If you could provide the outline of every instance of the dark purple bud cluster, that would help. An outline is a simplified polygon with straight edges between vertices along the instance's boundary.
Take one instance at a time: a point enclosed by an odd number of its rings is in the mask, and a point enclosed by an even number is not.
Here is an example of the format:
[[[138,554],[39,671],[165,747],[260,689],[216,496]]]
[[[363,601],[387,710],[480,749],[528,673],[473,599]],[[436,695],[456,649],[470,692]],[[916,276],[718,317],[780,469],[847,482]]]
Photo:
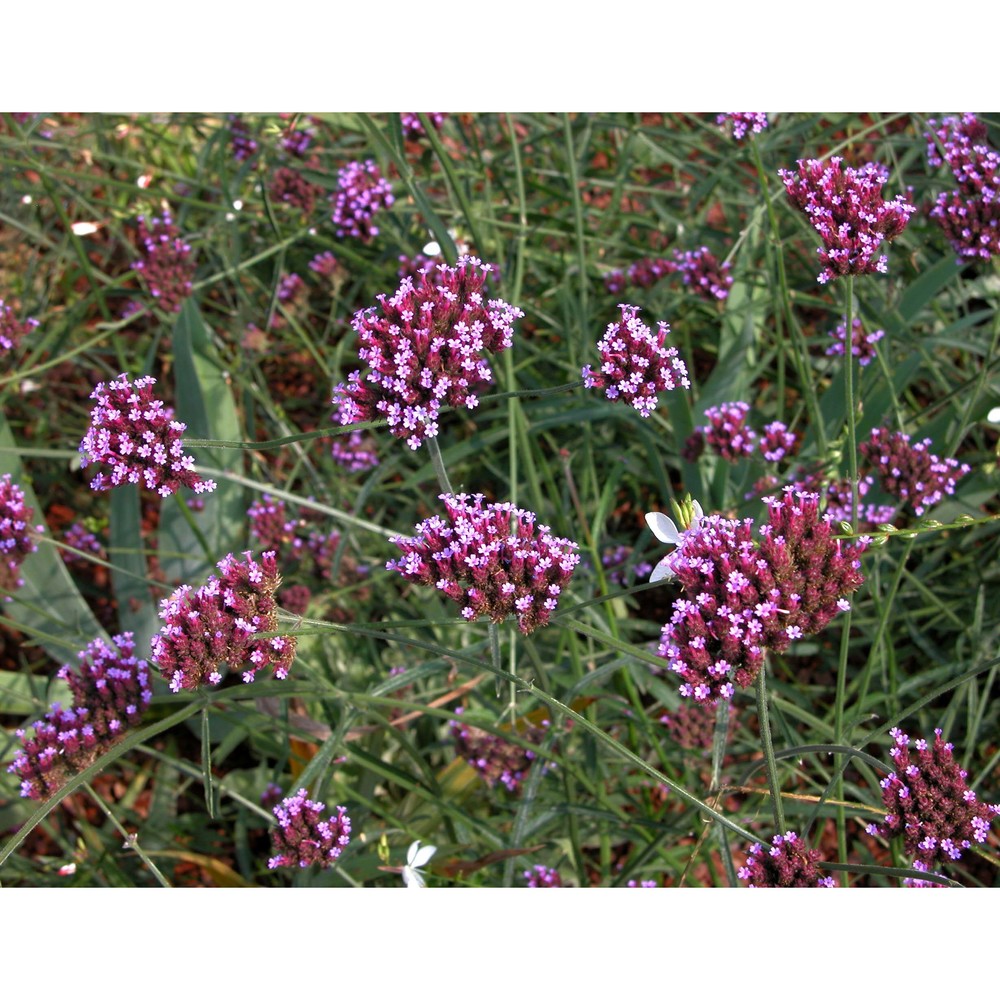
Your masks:
[[[511,743],[501,737],[469,725],[462,720],[454,720],[449,723],[449,729],[455,744],[456,753],[480,774],[490,788],[500,783],[511,792],[517,792],[536,756],[533,751]],[[530,727],[520,734],[526,739],[537,743],[544,734],[544,728]],[[455,714],[460,714],[463,709],[457,708]]]
[[[310,270],[322,277],[327,278],[333,278],[341,269],[338,261],[331,251],[326,251],[322,253],[315,255],[308,265]]]
[[[282,137],[280,143],[281,149],[293,156],[300,159],[304,159],[313,140],[314,136],[310,131],[297,129],[286,132]]]
[[[281,581],[274,551],[263,552],[259,564],[246,551],[243,563],[230,553],[217,564],[222,578],[212,575],[197,591],[185,584],[161,603],[160,617],[166,623],[152,640],[152,660],[175,693],[221,683],[220,665],[227,664],[234,670],[241,669],[243,682],[252,683],[258,670],[270,667],[276,679],[286,679],[295,655],[296,639],[291,635],[262,636],[278,629],[276,593]]]
[[[697,427],[696,432],[716,455],[731,462],[753,454],[757,447],[757,434],[747,424],[750,408],[748,403],[740,401],[733,401],[710,407],[704,412],[708,423]],[[695,450],[692,442],[691,450]]]
[[[102,559],[106,558],[104,547],[94,533],[90,531],[82,522],[76,522],[64,531],[64,541],[73,551],[60,548],[60,553],[64,561],[70,564],[77,563],[84,563],[88,560],[81,558],[80,553],[89,553],[97,556]]]
[[[693,701],[682,701],[676,709],[661,714],[658,721],[666,726],[671,738],[682,748],[690,750],[708,750],[712,748],[715,734],[717,710],[715,704]],[[736,708],[729,704],[728,709],[730,729],[733,727]]]
[[[536,525],[536,514],[507,503],[483,503],[483,495],[441,494],[446,510],[446,517],[436,515],[416,525],[414,538],[395,536],[389,540],[403,551],[401,558],[387,562],[387,569],[400,572],[405,578],[435,588],[462,605],[461,616],[470,621],[486,615],[495,624],[514,614],[522,633],[527,634],[547,624],[561,592],[579,561],[577,543],[552,535],[548,526]]]
[[[760,451],[766,461],[777,463],[794,452],[797,441],[796,435],[781,421],[774,421],[764,426],[759,443]]]
[[[729,262],[721,262],[704,246],[695,250],[682,252],[675,251],[676,270],[681,274],[684,283],[708,301],[721,301],[727,298],[733,282]]]
[[[648,417],[657,406],[657,392],[673,390],[679,385],[686,388],[690,386],[687,369],[674,346],[664,346],[671,329],[666,322],[659,322],[656,335],[638,318],[639,308],[621,303],[621,321],[609,324],[604,335],[597,345],[602,362],[600,372],[594,372],[590,365],[583,366],[581,373],[586,387],[604,389],[608,400],[620,399],[634,407],[642,417]]]
[[[268,861],[268,868],[273,869],[281,867],[304,868],[314,864],[324,868],[330,867],[350,842],[351,822],[345,807],[338,805],[336,815],[326,819],[321,818],[326,805],[308,799],[307,790],[303,788],[274,807],[273,811],[278,823],[272,830],[272,848],[275,853]]]
[[[64,785],[70,776],[84,769],[124,737],[127,730],[138,725],[151,699],[150,677],[146,661],[135,659],[132,632],[114,636],[111,647],[101,639],[94,640],[78,655],[79,669],[64,665],[56,675],[68,683],[73,699],[72,707],[64,711],[57,702],[34,727],[34,736],[27,738],[23,729],[16,732],[23,742],[8,770],[21,778],[21,796],[35,799],[48,797]]]
[[[307,180],[302,173],[290,167],[280,165],[273,173],[269,189],[270,198],[274,201],[287,204],[299,210],[307,216],[312,214],[320,189]]]
[[[379,460],[375,446],[369,435],[358,430],[354,430],[345,435],[341,434],[333,438],[331,446],[331,456],[336,463],[350,472],[364,471],[379,465]]]
[[[910,436],[902,432],[891,432],[886,428],[877,427],[872,430],[869,441],[860,443],[859,450],[873,467],[884,490],[893,496],[910,503],[918,517],[941,501],[945,495],[953,495],[958,480],[971,470],[969,465],[952,458],[942,459],[930,452],[931,438],[912,444]]]
[[[941,729],[936,729],[933,745],[922,739],[913,740],[915,755],[910,752],[911,738],[897,728],[890,730],[895,745],[889,750],[895,770],[881,781],[882,797],[887,812],[883,824],[871,824],[866,828],[871,835],[903,836],[905,850],[920,870],[929,871],[932,865],[958,860],[974,841],[981,844],[986,841],[993,817],[1000,812],[1000,806],[981,803],[966,782],[967,774],[953,757],[953,744],[944,742]]]
[[[602,554],[601,560],[602,565],[606,571],[607,581],[612,584],[622,587],[630,586],[638,579],[646,579],[653,569],[653,564],[643,561],[629,567],[625,565],[634,550],[629,546],[618,546]]]
[[[20,575],[20,568],[26,557],[37,549],[33,536],[44,531],[44,527],[40,525],[33,528],[30,523],[35,510],[26,504],[24,491],[6,473],[0,479],[0,590],[10,592],[22,586],[24,582]],[[11,600],[9,594],[3,600]]]
[[[183,453],[182,434],[187,426],[173,419],[174,410],[153,396],[152,387],[157,380],[149,376],[139,378],[131,383],[125,372],[109,383],[99,383],[90,397],[98,402],[91,412],[91,422],[79,447],[82,468],[95,461],[111,466],[111,474],[99,473],[90,483],[93,490],[106,490],[126,482],[135,483],[168,497],[183,485],[198,493],[211,492],[217,487],[214,481],[204,479],[194,471],[194,458]]]
[[[306,290],[305,284],[301,277],[296,273],[293,272],[283,275],[279,281],[277,292],[277,297],[278,301],[286,304],[294,303]]]
[[[851,354],[859,359],[859,364],[863,367],[867,366],[876,356],[874,345],[884,337],[884,331],[879,329],[865,335],[860,317],[854,317],[852,323]],[[834,341],[827,349],[825,353],[829,356],[845,354],[846,336],[846,319],[829,333]]]
[[[749,888],[786,887],[837,887],[834,878],[821,876],[817,864],[821,856],[818,850],[809,850],[794,832],[789,831],[784,835],[776,835],[772,840],[772,845],[769,849],[758,843],[752,845],[745,864],[737,873],[740,879],[747,882]]]
[[[351,162],[338,171],[338,189],[332,197],[334,205],[332,219],[338,237],[350,236],[368,243],[380,231],[371,221],[380,210],[390,207],[395,201],[389,181],[383,178],[377,165],[373,160]]]
[[[720,113],[716,119],[716,124],[729,128],[733,139],[737,141],[742,140],[748,131],[758,134],[768,127],[769,123],[765,113]]]
[[[0,351],[12,351],[16,349],[24,337],[39,325],[37,320],[32,317],[20,322],[16,317],[13,309],[0,297]]]
[[[233,157],[239,162],[243,162],[249,159],[257,152],[258,146],[257,142],[251,137],[249,129],[244,120],[239,115],[229,115],[228,122],[231,139],[231,146]]]
[[[556,869],[551,868],[541,865],[536,865],[531,869],[523,871],[523,876],[527,883],[527,887],[536,888],[563,887],[560,875]]]
[[[783,169],[778,172],[793,205],[805,213],[814,229],[820,234],[824,244],[817,252],[824,267],[817,279],[823,284],[840,276],[887,272],[888,257],[876,255],[883,241],[890,241],[902,232],[915,208],[900,195],[888,202],[882,198],[882,188],[888,178],[888,171],[878,163],[868,163],[857,169],[844,166],[842,157],[832,157],[826,162],[819,160],[798,160],[798,172]]]
[[[164,211],[162,218],[153,216],[148,222],[142,215],[138,219],[137,246],[142,256],[131,267],[142,275],[151,295],[164,310],[171,312],[179,312],[184,301],[192,294],[195,269],[191,246],[183,240],[168,211]]]
[[[350,373],[347,384],[335,386],[333,399],[341,425],[386,418],[392,435],[404,439],[414,451],[426,437],[436,437],[441,406],[474,408],[483,389],[492,383],[493,375],[485,355],[508,349],[513,342],[513,324],[524,312],[499,299],[485,298],[485,280],[493,267],[473,257],[460,257],[455,267],[440,266],[433,275],[421,274],[417,281],[405,277],[393,296],[378,295],[381,312],[374,306],[355,313],[352,324],[362,344],[358,356],[371,369],[363,376],[360,370]]]
[[[418,113],[401,113],[401,122],[405,139],[413,141],[423,137],[426,133]],[[445,118],[445,113],[424,113],[435,130],[440,130]]]

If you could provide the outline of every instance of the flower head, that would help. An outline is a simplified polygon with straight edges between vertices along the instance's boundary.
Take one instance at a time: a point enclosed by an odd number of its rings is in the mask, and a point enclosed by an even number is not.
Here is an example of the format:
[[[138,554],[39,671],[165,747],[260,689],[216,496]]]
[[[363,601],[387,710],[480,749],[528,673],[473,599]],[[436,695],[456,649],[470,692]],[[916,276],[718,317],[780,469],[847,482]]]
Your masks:
[[[400,114],[404,137],[409,140],[415,140],[423,137],[426,133],[418,113],[404,113]],[[444,122],[445,113],[424,113],[435,130],[439,130]]]
[[[181,486],[192,488],[196,493],[211,492],[217,487],[214,481],[204,479],[194,471],[194,458],[184,454],[181,436],[186,427],[184,423],[173,420],[173,410],[153,396],[152,387],[157,380],[149,376],[136,379],[134,385],[124,373],[109,384],[99,383],[90,398],[98,401],[91,413],[90,425],[80,445],[81,468],[95,461],[111,466],[111,475],[100,473],[90,483],[93,490],[105,490],[126,482],[137,483],[164,496],[169,496]]]
[[[720,263],[707,247],[703,246],[695,250],[682,252],[674,251],[675,269],[681,274],[684,284],[690,287],[703,298],[709,301],[721,301],[727,298],[734,279],[730,273],[730,265],[728,261]]]
[[[263,552],[258,564],[247,551],[242,562],[230,553],[217,564],[221,577],[212,576],[197,590],[183,585],[161,603],[160,617],[165,623],[152,640],[152,659],[174,692],[195,689],[205,684],[217,685],[222,678],[219,668],[226,663],[233,669],[242,669],[243,682],[252,683],[258,670],[269,667],[277,680],[285,679],[294,659],[296,640],[294,636],[282,635],[266,637],[260,634],[276,631],[278,625],[275,593],[281,581],[274,551]]]
[[[526,635],[547,623],[561,592],[579,561],[576,542],[553,536],[547,526],[536,524],[536,514],[507,503],[484,503],[483,494],[468,495],[440,495],[447,511],[444,517],[436,515],[416,525],[414,538],[396,536],[389,539],[404,553],[399,559],[387,562],[387,569],[400,572],[406,578],[435,588],[462,605],[461,615],[468,621],[485,616],[497,624],[510,615],[516,616],[519,629]]]
[[[338,237],[350,236],[368,243],[379,232],[379,228],[372,224],[372,219],[380,210],[390,207],[394,202],[391,185],[381,174],[379,168],[373,160],[350,162],[338,171],[338,188],[333,197],[333,208],[332,219]]]
[[[836,887],[834,878],[821,876],[816,864],[820,858],[819,850],[809,850],[794,832],[789,831],[784,835],[777,835],[773,838],[771,848],[765,849],[759,842],[752,845],[744,866],[738,872],[738,877],[752,888],[769,887]]]
[[[419,840],[412,843],[407,852],[407,862],[401,872],[404,883],[407,888],[424,888],[426,884],[422,867],[427,864],[436,852],[436,846],[427,844],[422,846]]]
[[[758,134],[768,127],[768,120],[765,113],[720,113],[716,119],[716,124],[724,127],[729,126],[731,130],[732,138],[737,141],[742,140],[748,131]]]
[[[362,344],[358,357],[371,368],[364,377],[359,370],[350,374],[348,384],[335,387],[333,402],[343,425],[386,417],[392,436],[403,438],[414,451],[428,437],[437,436],[439,411],[442,406],[474,408],[483,389],[492,382],[493,376],[485,354],[503,351],[512,345],[514,321],[524,315],[521,310],[499,299],[488,300],[483,293],[486,277],[494,268],[474,257],[461,257],[455,267],[440,266],[433,277],[423,272],[416,282],[405,277],[392,297],[378,296],[382,315],[373,307],[357,312],[352,324]]]
[[[16,349],[24,337],[39,325],[38,320],[31,318],[21,321],[17,320],[13,309],[0,298],[0,351],[12,351]]]
[[[523,876],[527,883],[527,887],[536,888],[564,887],[557,869],[549,868],[543,865],[536,865],[531,869],[523,871]]]
[[[906,851],[925,872],[934,864],[958,860],[973,842],[984,843],[994,816],[1000,813],[1000,806],[981,803],[966,782],[967,774],[954,758],[952,744],[944,742],[941,729],[936,729],[934,743],[919,739],[912,742],[917,753],[910,752],[911,738],[896,728],[890,731],[895,743],[890,752],[895,770],[881,781],[883,803],[887,810],[883,824],[870,824],[867,831],[874,835],[903,836]]]
[[[865,335],[860,317],[854,317],[852,323],[851,354],[859,359],[859,364],[863,367],[867,366],[876,356],[874,345],[884,337],[884,330],[875,330]],[[846,317],[844,321],[829,332],[834,341],[826,350],[826,355],[844,355],[846,340]]]
[[[771,462],[778,462],[794,451],[797,441],[796,435],[781,421],[774,421],[765,426],[759,441],[760,451],[766,461]]]
[[[888,178],[888,171],[878,163],[868,163],[859,168],[845,167],[841,157],[831,157],[827,163],[821,160],[798,160],[798,172],[780,170],[779,175],[794,206],[804,212],[825,243],[817,252],[824,267],[817,279],[822,283],[843,276],[887,271],[887,256],[876,256],[883,241],[890,241],[902,232],[915,208],[900,195],[887,203],[882,196],[882,188]]]
[[[258,148],[257,142],[251,137],[249,129],[244,120],[239,115],[230,115],[228,119],[232,156],[239,162],[243,162],[251,158],[256,152]]]
[[[311,215],[320,189],[314,185],[299,171],[287,166],[279,166],[272,175],[269,191],[272,201],[284,203],[298,209],[305,216]]]
[[[605,389],[605,395],[612,400],[620,399],[631,405],[644,417],[648,417],[657,405],[657,392],[675,389],[679,385],[686,388],[690,386],[685,363],[679,358],[676,347],[666,347],[664,343],[671,327],[664,322],[659,322],[657,335],[638,318],[639,309],[634,306],[621,304],[621,321],[611,323],[597,346],[602,362],[600,370],[594,373],[590,365],[584,366],[581,373],[586,387]]]
[[[289,867],[304,868],[314,864],[324,868],[330,867],[350,842],[351,822],[344,806],[338,806],[336,815],[326,820],[320,818],[326,808],[324,804],[309,800],[307,790],[303,788],[274,807],[273,811],[278,823],[272,830],[272,848],[275,853],[268,861],[268,868]]]
[[[90,553],[102,559],[106,558],[104,547],[97,537],[82,522],[74,522],[64,533],[64,542],[70,549],[60,549],[60,555],[66,563],[84,563],[87,561],[81,557],[81,553]]]
[[[739,401],[723,403],[706,409],[705,414],[708,424],[696,427],[696,433],[702,435],[704,441],[715,454],[730,462],[753,454],[757,446],[757,433],[746,425],[750,409],[749,403]]]
[[[135,659],[133,633],[123,633],[114,637],[110,646],[102,639],[96,639],[78,654],[79,669],[64,665],[57,676],[67,682],[73,697],[73,706],[65,711],[56,703],[34,727],[34,734],[29,739],[21,729],[22,745],[8,770],[21,778],[21,796],[37,799],[45,798],[63,786],[70,776],[85,768],[124,737],[129,728],[137,726],[151,699],[150,679],[146,661]]]
[[[536,756],[533,751],[511,743],[499,736],[469,725],[463,720],[451,720],[449,728],[454,741],[457,755],[462,758],[476,771],[491,788],[501,783],[510,793],[518,790]],[[530,741],[540,739],[545,730],[530,726],[522,736]],[[460,707],[455,713],[462,713]]]
[[[30,523],[34,513],[33,509],[26,504],[25,495],[20,486],[13,482],[8,472],[0,478],[0,590],[12,591],[23,585],[24,581],[20,576],[20,567],[28,555],[38,549],[33,536],[45,530],[43,526],[32,527]],[[9,594],[4,600],[10,600]]]
[[[169,211],[164,211],[162,217],[152,217],[147,221],[142,215],[138,219],[137,246],[142,256],[131,267],[142,275],[151,295],[165,311],[179,312],[184,300],[192,294],[195,269],[191,246],[181,238],[180,231],[174,224]]]

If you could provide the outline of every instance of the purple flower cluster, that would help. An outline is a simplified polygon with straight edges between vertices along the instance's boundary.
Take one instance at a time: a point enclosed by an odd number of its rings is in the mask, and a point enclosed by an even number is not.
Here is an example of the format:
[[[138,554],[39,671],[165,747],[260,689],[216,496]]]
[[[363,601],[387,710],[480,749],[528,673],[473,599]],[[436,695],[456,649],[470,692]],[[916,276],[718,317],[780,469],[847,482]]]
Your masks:
[[[737,685],[745,688],[754,682],[768,649],[783,653],[793,640],[821,631],[838,611],[849,609],[846,597],[861,585],[860,556],[870,543],[866,537],[844,545],[834,535],[832,519],[819,513],[819,495],[786,489],[780,498],[767,497],[768,523],[761,525],[759,545],[752,537],[753,519],[729,520],[716,515],[699,518],[681,535],[681,544],[665,559],[667,575],[674,576],[686,595],[674,602],[672,618],[663,628],[658,653],[681,678],[680,694],[700,702],[731,698]]]
[[[456,753],[480,774],[489,787],[495,787],[499,782],[511,792],[517,792],[536,756],[534,752],[511,743],[501,737],[469,725],[462,720],[452,720],[448,725],[455,744]],[[530,741],[537,741],[544,731],[531,726],[523,735]],[[457,707],[456,714],[460,714],[463,710]]]
[[[404,553],[399,559],[387,562],[387,569],[398,571],[406,578],[433,587],[462,605],[461,616],[470,621],[485,615],[496,624],[515,614],[520,631],[526,635],[547,624],[560,594],[579,561],[576,542],[552,535],[548,526],[536,525],[536,514],[507,503],[483,503],[483,495],[441,494],[446,510],[446,517],[434,516],[416,525],[414,538],[395,536],[389,539]]]
[[[721,262],[704,246],[695,250],[683,252],[675,251],[677,270],[681,274],[684,284],[690,287],[708,301],[725,300],[733,283],[729,262]]]
[[[682,701],[677,709],[661,715],[659,721],[665,725],[672,739],[682,748],[690,750],[707,750],[712,748],[716,724],[716,707],[712,704],[694,701]],[[737,710],[730,704],[728,710],[731,727]]]
[[[192,488],[197,493],[212,492],[217,487],[214,481],[204,479],[194,471],[194,458],[183,453],[182,434],[187,425],[172,419],[175,411],[153,396],[152,387],[157,380],[149,376],[139,378],[131,385],[127,374],[123,373],[110,383],[99,383],[89,398],[98,401],[91,413],[90,425],[79,447],[82,468],[95,461],[111,466],[111,474],[99,473],[90,483],[93,490],[106,490],[126,482],[137,483],[164,496],[169,496],[182,486]]]
[[[338,237],[350,236],[366,242],[379,234],[379,228],[370,222],[379,210],[390,207],[394,202],[391,186],[381,173],[376,163],[372,160],[351,162],[338,171],[338,189],[333,196],[333,207],[332,219]]]
[[[522,311],[499,299],[485,299],[485,277],[494,269],[475,257],[462,256],[455,267],[441,266],[433,275],[421,274],[417,282],[405,277],[392,297],[380,295],[381,316],[375,306],[356,312],[352,324],[362,344],[358,356],[371,370],[362,378],[361,370],[350,373],[347,385],[335,386],[333,401],[342,425],[386,418],[391,432],[415,450],[426,437],[436,437],[441,406],[475,408],[479,394],[494,379],[484,354],[503,351],[512,345],[514,321],[524,316]]]
[[[282,276],[278,283],[277,296],[278,301],[286,304],[290,304],[297,300],[306,290],[306,285],[300,276],[296,273],[292,272]]]
[[[932,442],[929,438],[911,445],[910,436],[902,432],[891,432],[886,428],[877,427],[872,430],[869,441],[860,443],[859,449],[873,467],[884,490],[893,496],[910,503],[918,517],[942,500],[944,496],[954,494],[957,481],[970,471],[970,466],[951,458],[942,459],[929,451]]]
[[[758,843],[752,845],[745,864],[737,873],[740,879],[747,882],[749,888],[783,887],[837,887],[834,878],[821,876],[817,864],[821,856],[819,850],[809,850],[794,832],[789,831],[784,835],[776,835],[772,840],[772,845],[765,854],[764,846]]]
[[[341,434],[333,438],[331,446],[331,456],[336,463],[350,472],[364,471],[379,465],[379,459],[374,444],[369,436],[358,430],[354,430],[345,435]]]
[[[858,524],[861,530],[868,530],[877,525],[889,522],[894,518],[896,512],[893,506],[861,502],[874,484],[873,478],[866,475],[858,480]],[[836,523],[853,521],[853,498],[850,479],[844,478],[831,482],[826,488],[826,512]]]
[[[196,591],[185,584],[161,603],[160,617],[166,623],[152,640],[152,658],[173,691],[193,690],[205,684],[216,685],[223,679],[218,667],[225,662],[233,669],[242,669],[243,682],[252,683],[258,670],[269,667],[277,680],[286,679],[295,654],[296,638],[290,635],[262,637],[261,633],[275,632],[278,625],[275,593],[281,581],[274,551],[263,552],[259,564],[246,551],[244,563],[229,553],[217,564],[222,578],[213,575]]]
[[[768,119],[765,113],[720,113],[716,119],[716,124],[722,126],[730,126],[732,138],[737,141],[742,140],[749,130],[758,135],[768,126]]]
[[[890,241],[902,232],[915,208],[900,195],[887,203],[882,196],[882,188],[888,178],[888,171],[880,164],[868,163],[859,168],[844,167],[842,157],[833,157],[826,163],[820,160],[798,160],[798,172],[778,170],[789,199],[795,207],[804,212],[825,243],[817,252],[824,268],[817,277],[820,284],[844,276],[887,271],[887,256],[876,256],[882,241]]]
[[[934,138],[940,140],[944,150],[944,157],[958,184],[958,189],[939,194],[930,214],[941,226],[959,258],[986,259],[1000,252],[1000,153],[986,145],[987,130],[973,114],[965,114],[961,118],[947,117],[933,132],[926,135],[928,161],[933,166],[940,166],[943,161]],[[931,119],[928,124],[935,128],[938,123]]]
[[[64,531],[64,541],[73,551],[61,548],[60,553],[64,561],[68,563],[82,563],[87,561],[81,558],[80,553],[90,553],[104,559],[105,555],[104,547],[95,535],[82,522],[76,522]]]
[[[268,861],[269,870],[281,867],[304,868],[314,864],[326,868],[333,864],[350,841],[351,822],[344,807],[338,806],[336,815],[325,820],[320,817],[326,808],[324,804],[309,800],[307,790],[303,788],[274,807],[273,811],[278,823],[272,830],[272,848],[275,853]]]
[[[21,778],[21,796],[35,799],[45,798],[60,788],[71,775],[89,766],[104,752],[123,738],[127,729],[138,724],[151,699],[150,679],[146,661],[135,659],[133,633],[123,633],[112,638],[113,647],[97,638],[78,654],[80,665],[76,670],[64,665],[56,676],[67,682],[73,697],[73,708],[63,710],[57,702],[34,727],[34,735],[27,739],[23,729],[16,732],[23,742],[8,770]]]
[[[284,203],[298,209],[305,215],[312,215],[319,189],[307,180],[303,174],[293,168],[285,166],[279,166],[273,173],[269,190],[270,197],[274,201]]]
[[[796,435],[787,429],[787,425],[780,421],[774,421],[764,426],[760,441],[760,450],[766,461],[777,463],[790,454],[794,452],[797,440]]]
[[[137,246],[143,257],[132,264],[132,268],[142,275],[152,296],[164,310],[178,313],[183,303],[192,293],[195,270],[191,246],[183,240],[168,211],[164,211],[163,217],[152,217],[147,224],[145,217],[138,217]]]
[[[564,887],[558,870],[541,865],[535,865],[532,869],[524,870],[523,876],[527,883],[527,887],[536,888]]]
[[[0,351],[12,351],[16,349],[24,337],[39,325],[38,320],[31,318],[21,321],[16,319],[13,309],[0,297]]]
[[[854,317],[852,323],[851,354],[859,359],[859,364],[863,367],[867,366],[876,356],[874,345],[884,337],[884,331],[879,329],[865,335],[860,317]],[[834,341],[827,349],[825,353],[829,356],[845,354],[846,344],[846,319],[829,333]]]
[[[915,755],[910,752],[910,737],[895,727],[890,732],[895,745],[889,750],[896,769],[881,781],[883,802],[887,811],[883,825],[871,824],[866,828],[871,835],[903,836],[906,853],[915,859],[914,866],[928,872],[933,864],[958,860],[974,841],[984,844],[994,815],[1000,814],[1000,806],[981,803],[966,783],[967,774],[953,757],[953,744],[944,742],[941,729],[936,729],[933,745],[922,739],[914,740]]]
[[[308,265],[310,270],[322,277],[331,278],[341,269],[338,261],[331,251],[326,251],[321,254],[315,255]]]
[[[629,568],[625,566],[633,551],[631,546],[618,546],[603,554],[601,558],[602,565],[607,572],[607,579],[609,583],[622,587],[630,586],[637,578],[645,578],[653,571],[653,565],[645,561],[637,563]]]
[[[608,399],[619,399],[633,406],[642,417],[647,417],[657,407],[657,392],[673,390],[679,385],[690,387],[687,370],[675,347],[666,347],[665,342],[670,330],[669,324],[660,321],[656,335],[638,317],[639,308],[621,303],[621,321],[610,323],[597,346],[602,362],[600,372],[594,372],[590,365],[583,366],[581,374],[586,387],[604,389]]]
[[[733,401],[710,407],[705,412],[707,424],[696,427],[696,432],[717,456],[731,462],[753,454],[757,447],[757,434],[747,424],[750,408],[748,403],[741,401]]]
[[[231,139],[231,146],[233,157],[239,162],[243,162],[249,159],[257,152],[258,146],[257,142],[252,138],[248,127],[242,118],[237,115],[229,115],[228,122]]]
[[[29,524],[35,511],[26,504],[24,491],[12,480],[9,473],[0,477],[0,590],[10,592],[22,586],[24,582],[20,575],[20,568],[26,557],[37,549],[33,535],[44,531],[44,526],[33,527]],[[9,594],[4,600],[10,601]]]
[[[313,140],[313,134],[305,130],[296,129],[286,132],[282,137],[280,143],[281,149],[293,156],[300,159],[304,159]]]
[[[418,113],[401,113],[401,121],[404,137],[409,140],[417,140],[426,134]],[[445,113],[425,113],[425,116],[436,130],[440,130],[445,117]]]

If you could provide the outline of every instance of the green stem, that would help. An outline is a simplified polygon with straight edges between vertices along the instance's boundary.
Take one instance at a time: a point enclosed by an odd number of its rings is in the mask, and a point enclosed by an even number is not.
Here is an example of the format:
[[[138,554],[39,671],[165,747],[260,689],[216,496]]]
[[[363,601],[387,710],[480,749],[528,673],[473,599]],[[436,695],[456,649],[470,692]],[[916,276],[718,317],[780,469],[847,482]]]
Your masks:
[[[777,774],[776,761],[771,736],[767,702],[766,679],[766,662],[759,671],[755,687],[757,697],[758,719],[762,749],[764,757],[773,815],[776,833],[783,835],[786,831],[780,789]]]
[[[428,437],[425,440],[435,473],[438,479],[439,484],[443,492],[451,495],[453,491],[443,460],[439,446],[435,437]]]

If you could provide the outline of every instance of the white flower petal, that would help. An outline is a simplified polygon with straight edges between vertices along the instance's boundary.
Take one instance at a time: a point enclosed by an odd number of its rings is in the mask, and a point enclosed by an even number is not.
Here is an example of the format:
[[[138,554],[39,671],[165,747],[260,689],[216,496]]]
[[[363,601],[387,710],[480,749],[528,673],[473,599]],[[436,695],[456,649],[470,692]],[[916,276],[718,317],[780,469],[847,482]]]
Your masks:
[[[425,883],[420,873],[416,872],[408,866],[403,868],[402,875],[404,882],[407,888],[425,888]]]
[[[427,864],[427,863],[436,852],[436,846],[430,845],[426,845],[417,851],[414,860],[409,863],[415,867],[421,867]]]
[[[679,545],[681,541],[681,536],[672,519],[659,512],[653,512],[645,514],[645,519],[648,526],[658,540],[667,544]]]
[[[649,582],[657,582],[664,579],[670,579],[675,575],[668,565],[669,560],[669,556],[662,559],[655,567],[650,575]]]

